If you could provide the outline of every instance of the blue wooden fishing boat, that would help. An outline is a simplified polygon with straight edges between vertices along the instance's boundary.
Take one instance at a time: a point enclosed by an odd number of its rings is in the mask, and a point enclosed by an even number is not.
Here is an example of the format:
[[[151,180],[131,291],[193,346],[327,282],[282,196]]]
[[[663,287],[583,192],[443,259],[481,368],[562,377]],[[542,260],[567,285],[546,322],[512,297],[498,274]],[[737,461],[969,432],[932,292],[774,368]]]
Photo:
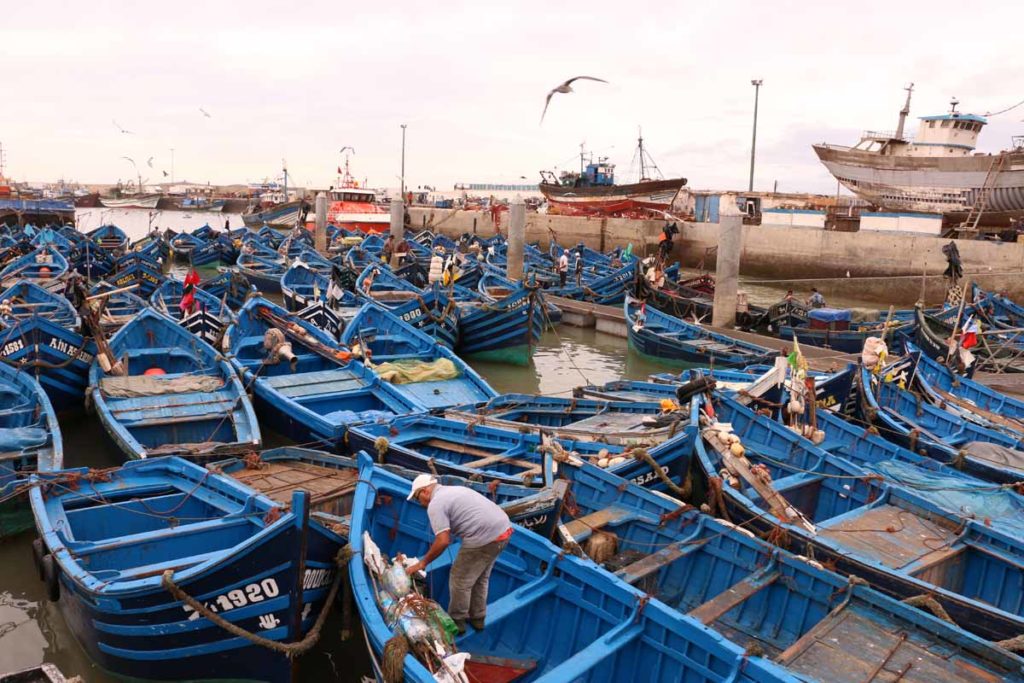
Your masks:
[[[0,362],[0,460],[0,539],[32,528],[32,515],[26,496],[30,475],[63,469],[63,449],[61,432],[54,409],[42,387],[29,375]]]
[[[971,348],[974,359],[970,366],[963,368],[959,359],[953,364],[957,371],[970,377],[978,370],[1001,373],[1024,373],[1024,341],[1018,332],[1003,334],[987,334],[987,343]],[[943,317],[931,314],[918,307],[915,309],[916,321],[913,340],[916,346],[931,358],[944,362],[950,353],[949,340],[953,335],[959,309],[947,308]],[[961,325],[967,318],[962,317]],[[954,354],[958,351],[954,345]]]
[[[504,273],[500,272],[489,266],[484,266],[477,287],[478,291],[482,294],[495,298],[503,296],[505,292],[511,291],[517,288],[519,284],[505,277]],[[562,318],[562,311],[554,304],[544,299],[543,306],[546,317],[545,322],[554,325],[560,323]]]
[[[286,508],[234,481],[178,457],[164,457],[131,462],[99,476],[84,469],[65,471],[77,484],[33,488],[29,498],[43,545],[40,566],[48,598],[57,602],[68,628],[99,668],[125,679],[292,681],[293,662],[284,652],[272,650],[255,640],[260,637],[280,644],[301,642],[337,593],[339,538],[320,525],[308,524],[308,494],[297,491]],[[210,620],[211,616],[228,622],[250,635],[240,638]]]
[[[223,252],[215,238],[209,241],[202,238],[193,233],[180,233],[170,240],[172,254],[178,259],[185,261],[195,267],[206,266],[221,260]]]
[[[246,276],[233,268],[222,268],[218,274],[200,282],[200,288],[227,304],[234,311],[239,310],[244,304],[250,294],[257,291]]]
[[[459,337],[457,349],[461,357],[485,361],[506,363],[523,366],[528,365],[546,327],[544,301],[539,288],[519,284],[511,289],[502,289],[492,286],[487,289],[487,298],[479,301],[459,303]]]
[[[284,264],[286,260],[285,256],[277,251],[276,242],[258,235],[248,235],[244,238],[240,254],[245,254]]]
[[[466,680],[582,681],[665,680],[707,683],[726,680],[741,683],[796,680],[785,670],[757,656],[751,656],[719,634],[682,617],[584,559],[572,557],[526,529],[516,528],[506,549],[499,556],[491,574],[486,627],[482,632],[471,628],[438,657],[456,649],[470,654],[468,661],[456,654],[447,664],[465,669]],[[425,509],[407,499],[410,483],[375,466],[366,455],[362,455],[351,526],[353,556],[349,563],[349,575],[375,670],[379,677],[387,641],[395,637],[394,620],[387,620],[378,600],[380,582],[366,564],[383,565],[400,552],[411,557],[425,553],[431,540]],[[432,599],[447,604],[447,577],[455,553],[446,552],[427,567]],[[438,662],[423,662],[408,654],[403,660],[404,680],[416,683],[434,683]]]
[[[130,252],[144,256],[158,263],[165,261],[170,257],[170,250],[169,239],[171,239],[174,233],[167,229],[166,235],[159,232],[151,232],[147,235],[134,242],[130,245]]]
[[[630,347],[641,355],[657,362],[679,365],[710,365],[714,367],[740,367],[769,361],[777,353],[770,349],[734,339],[668,315],[647,306],[641,316],[641,302],[628,297],[623,305]]]
[[[85,241],[80,245],[74,245],[69,251],[68,256],[70,267],[90,281],[102,279],[111,273],[115,267],[115,262],[112,256],[106,251],[89,241]]]
[[[682,406],[671,400],[626,401],[519,394],[504,394],[479,404],[453,407],[445,412],[446,417],[467,421],[474,425],[484,424],[512,430],[524,430],[529,428],[533,431],[575,440],[591,440],[609,444],[651,447],[677,435],[685,429],[689,422],[689,401]]]
[[[279,293],[281,289],[281,279],[287,267],[281,262],[268,259],[244,252],[239,255],[234,268],[239,272],[262,293]]]
[[[149,304],[146,300],[135,294],[139,289],[130,285],[123,287],[118,287],[106,280],[96,283],[89,292],[94,301],[93,306],[99,313],[99,321],[104,331],[109,334],[115,332],[141,312],[149,308]]]
[[[754,533],[769,534],[779,545],[797,553],[813,557],[844,574],[856,574],[882,592],[919,603],[933,597],[956,624],[988,640],[1001,641],[1024,633],[1024,550],[1018,534],[1009,535],[965,515],[952,514],[924,497],[821,449],[769,417],[758,414],[731,401],[716,400],[710,405],[698,397],[692,402],[693,420],[703,423],[702,437],[696,440],[696,455],[705,475],[712,514],[746,525]]]
[[[240,310],[237,320],[225,333],[222,346],[253,395],[256,407],[264,424],[300,443],[333,446],[341,443],[350,428],[362,422],[388,418],[416,410],[417,406],[353,357],[347,349],[323,331],[261,297],[252,297]]]
[[[31,238],[30,242],[33,247],[37,248],[41,246],[50,245],[56,248],[64,255],[68,256],[75,243],[64,234],[52,227],[47,226],[41,229],[36,235]]]
[[[981,316],[984,322],[993,327],[1020,329],[1024,324],[1024,308],[1008,297],[999,293],[982,290],[977,284],[972,283],[972,292],[973,310]]]
[[[371,302],[364,305],[348,324],[342,334],[341,342],[355,350],[357,344],[368,365],[376,374],[386,381],[412,405],[423,410],[432,410],[485,401],[498,395],[484,379],[449,349],[379,305]]]
[[[233,321],[234,315],[224,302],[199,287],[193,289],[194,305],[187,311],[180,306],[184,293],[184,282],[169,277],[152,295],[150,302],[154,308],[200,338],[214,345],[218,342],[224,329]]]
[[[304,262],[293,263],[285,272],[281,280],[282,297],[288,310],[292,312],[296,312],[318,301],[327,302],[327,294],[330,284],[329,276],[330,270],[326,275]],[[349,308],[360,306],[354,293],[346,290],[338,301],[334,302],[336,308],[341,307]]]
[[[7,264],[0,273],[0,287],[7,288],[19,281],[24,280],[33,282],[44,288],[54,292],[62,292],[65,285],[65,276],[69,270],[69,264],[66,258],[52,245],[45,245],[19,257]]]
[[[87,233],[86,237],[98,246],[107,251],[112,253],[125,251],[129,243],[129,239],[126,233],[116,225],[108,224],[99,227]]]
[[[39,381],[47,393],[54,408],[59,412],[82,409],[87,383],[88,371],[95,352],[94,343],[80,333],[80,320],[72,305],[64,297],[49,291],[29,281],[20,281],[0,294],[0,309],[10,308],[0,313],[0,357],[4,362]]]
[[[422,289],[399,277],[384,264],[369,264],[362,272],[357,280],[356,290],[359,296],[385,307],[404,322],[422,331],[428,336],[449,349],[455,349],[459,338],[459,312],[457,302],[436,283],[432,286]]]
[[[857,354],[863,350],[864,342],[869,336],[880,337],[886,334],[891,341],[900,339],[900,334],[913,334],[914,323],[914,309],[895,311],[892,318],[887,323],[888,315],[874,311],[874,319],[854,321],[851,309],[815,308],[807,310],[808,323],[800,325],[778,325],[778,335],[781,339],[788,340],[795,338],[801,343],[826,348],[830,348],[840,352]],[[884,332],[888,325],[888,333]]]
[[[907,353],[915,363],[908,371],[910,376],[917,380],[924,380],[937,398],[944,400],[948,403],[977,413],[981,416],[991,419],[996,416],[1015,429],[1024,429],[1024,401],[1018,400],[964,376],[954,374],[945,366],[935,361],[909,341],[905,343]]]
[[[580,548],[619,578],[744,647],[783,666],[800,680],[858,683],[868,680],[902,679],[911,670],[937,681],[1020,680],[1023,660],[947,622],[826,569],[812,559],[792,555],[723,520],[719,520],[628,483],[592,465],[564,466],[560,473],[572,480],[573,515],[563,513],[563,540],[568,549]]]
[[[260,449],[260,429],[252,406],[242,384],[229,363],[211,346],[155,310],[146,309],[119,330],[108,342],[115,361],[96,359],[90,370],[91,400],[107,433],[129,458],[143,458],[164,455],[178,455],[201,460]]]
[[[137,252],[133,252],[117,258],[115,273],[106,279],[116,288],[135,287],[132,293],[144,299],[148,299],[164,279],[162,264],[150,257]]]
[[[468,420],[434,415],[415,415],[395,418],[389,421],[358,426],[349,433],[349,447],[354,450],[363,449],[380,454],[382,461],[411,469],[498,480],[513,483],[534,483],[542,480],[546,455],[589,461],[637,484],[658,489],[669,488],[662,475],[678,487],[685,487],[691,459],[695,429],[684,427],[673,437],[649,448],[626,443],[606,443],[589,438],[576,438],[570,431],[561,436],[556,429],[544,434],[540,430],[475,423]]]
[[[990,428],[985,418],[967,419],[930,403],[926,399],[899,387],[896,380],[873,375],[869,369],[862,368],[858,379],[859,415],[866,423],[875,425],[890,439],[909,449],[947,463],[953,463],[970,473],[992,482],[1007,483],[1021,480],[1024,476],[1024,434]]]
[[[287,446],[264,451],[257,456],[238,457],[209,464],[209,468],[232,478],[282,505],[287,505],[294,490],[304,490],[310,493],[311,523],[322,524],[347,541],[352,501],[358,476],[357,458],[306,448]],[[449,475],[438,475],[439,483],[448,486],[467,486],[486,496],[503,507],[512,521],[543,535],[550,535],[557,521],[566,486],[562,484],[540,488],[511,483],[476,481]],[[422,472],[385,464],[381,468],[410,481]]]

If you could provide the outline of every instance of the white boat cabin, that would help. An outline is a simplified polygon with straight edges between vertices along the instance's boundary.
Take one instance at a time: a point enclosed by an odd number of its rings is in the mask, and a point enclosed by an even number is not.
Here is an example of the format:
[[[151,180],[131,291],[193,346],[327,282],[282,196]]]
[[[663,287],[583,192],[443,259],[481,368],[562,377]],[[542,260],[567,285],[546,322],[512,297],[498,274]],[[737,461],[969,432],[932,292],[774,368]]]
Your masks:
[[[976,148],[979,134],[988,121],[984,117],[956,111],[957,100],[951,101],[951,111],[946,114],[920,117],[920,125],[914,140],[905,139],[902,134],[905,119],[909,111],[909,92],[907,103],[900,113],[899,127],[895,133],[869,131],[864,133],[860,141],[852,149],[892,156],[937,157],[971,156]]]

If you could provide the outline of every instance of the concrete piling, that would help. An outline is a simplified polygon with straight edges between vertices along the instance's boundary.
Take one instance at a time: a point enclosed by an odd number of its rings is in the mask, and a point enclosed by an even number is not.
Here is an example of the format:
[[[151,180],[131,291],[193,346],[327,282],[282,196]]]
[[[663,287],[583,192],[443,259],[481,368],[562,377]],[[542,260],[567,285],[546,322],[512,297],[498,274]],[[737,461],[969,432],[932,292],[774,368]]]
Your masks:
[[[523,281],[523,267],[526,226],[526,208],[522,197],[517,195],[510,205],[506,276],[513,281]]]
[[[390,204],[390,233],[393,238],[393,243],[396,248],[404,236],[404,204],[402,200],[393,198]],[[393,250],[390,264],[393,269],[398,268],[398,257],[395,249]]]
[[[731,329],[735,324],[736,316],[738,281],[743,232],[742,227],[742,215],[738,211],[721,215],[716,261],[715,290],[713,304],[712,326]]]
[[[327,221],[327,198],[325,192],[319,192],[315,199],[315,222],[314,247],[317,252],[322,255],[326,255],[328,250],[327,243],[327,233],[326,229]]]

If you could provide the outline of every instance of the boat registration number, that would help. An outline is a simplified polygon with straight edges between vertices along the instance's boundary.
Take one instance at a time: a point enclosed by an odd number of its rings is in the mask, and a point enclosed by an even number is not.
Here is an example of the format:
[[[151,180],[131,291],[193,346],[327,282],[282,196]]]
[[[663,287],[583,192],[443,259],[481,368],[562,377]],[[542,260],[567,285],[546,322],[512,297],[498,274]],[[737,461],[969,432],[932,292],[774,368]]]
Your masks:
[[[274,578],[267,578],[217,596],[209,602],[203,603],[206,608],[215,613],[227,611],[278,596],[281,592]],[[189,620],[196,620],[201,616],[189,605],[183,603],[183,608]]]
[[[647,472],[631,479],[631,482],[641,486],[645,486],[661,479],[657,471],[651,470]],[[668,473],[668,467],[662,467],[661,470],[667,477]]]

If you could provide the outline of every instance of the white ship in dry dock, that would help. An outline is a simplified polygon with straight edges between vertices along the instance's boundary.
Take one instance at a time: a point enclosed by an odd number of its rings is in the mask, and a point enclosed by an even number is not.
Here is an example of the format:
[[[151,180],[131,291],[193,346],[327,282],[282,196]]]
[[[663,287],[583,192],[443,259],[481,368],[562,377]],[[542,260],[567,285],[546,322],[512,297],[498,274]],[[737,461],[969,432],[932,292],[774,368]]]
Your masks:
[[[921,117],[917,135],[912,139],[904,138],[904,123],[909,113],[911,86],[895,132],[866,132],[854,147],[829,144],[813,145],[815,152],[832,175],[853,193],[874,205],[890,211],[936,213],[944,214],[963,230],[974,231],[981,225],[1007,225],[1010,219],[1024,216],[1024,136],[1014,138],[1014,149],[995,154],[975,153],[978,136],[987,121],[985,117],[956,111],[957,102],[954,98],[948,114]]]

